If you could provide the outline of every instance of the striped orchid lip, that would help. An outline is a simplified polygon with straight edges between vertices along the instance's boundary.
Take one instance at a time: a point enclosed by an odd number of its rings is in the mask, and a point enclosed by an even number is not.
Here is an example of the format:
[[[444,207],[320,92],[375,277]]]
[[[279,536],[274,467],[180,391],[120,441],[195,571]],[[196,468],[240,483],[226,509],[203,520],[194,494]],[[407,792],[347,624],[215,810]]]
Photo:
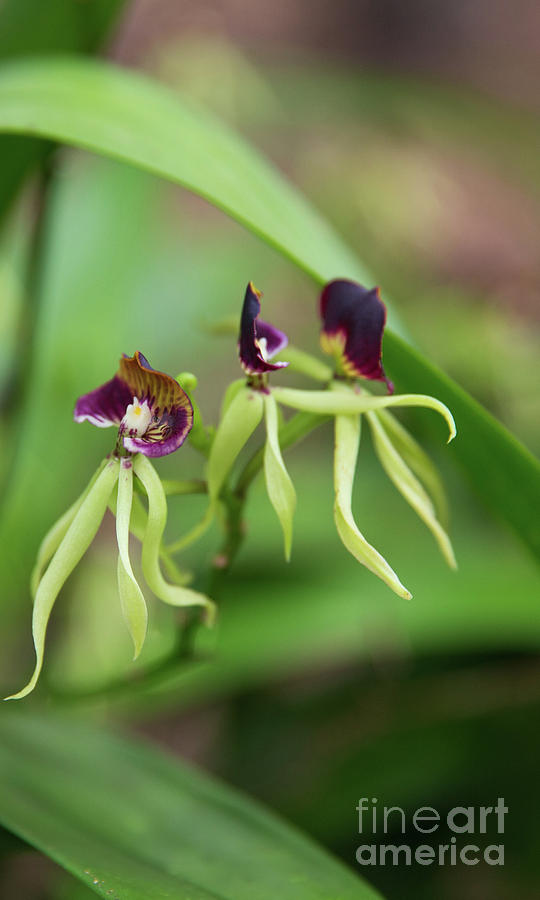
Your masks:
[[[259,319],[262,293],[255,288],[251,281],[247,286],[242,310],[238,343],[239,356],[242,367],[247,375],[263,375],[268,372],[286,367],[289,363],[285,362],[270,363],[271,359],[287,346],[288,338],[286,334],[273,326]]]
[[[386,322],[386,308],[380,296],[379,288],[368,289],[353,281],[342,279],[337,279],[328,283],[323,289],[320,300],[320,313],[323,323],[320,340],[323,351],[336,359],[336,374],[350,378],[359,378],[386,382],[389,393],[393,393],[393,386],[386,376],[381,362],[383,333]]]
[[[154,370],[141,352],[137,350],[133,357],[123,356],[120,360],[118,371],[112,379],[96,389],[80,397],[75,404],[74,417],[76,422],[88,421],[98,427],[119,426],[118,445],[129,453],[140,453],[149,457],[159,457],[172,453],[182,445],[193,425],[193,409],[189,398],[175,379],[164,373]]]

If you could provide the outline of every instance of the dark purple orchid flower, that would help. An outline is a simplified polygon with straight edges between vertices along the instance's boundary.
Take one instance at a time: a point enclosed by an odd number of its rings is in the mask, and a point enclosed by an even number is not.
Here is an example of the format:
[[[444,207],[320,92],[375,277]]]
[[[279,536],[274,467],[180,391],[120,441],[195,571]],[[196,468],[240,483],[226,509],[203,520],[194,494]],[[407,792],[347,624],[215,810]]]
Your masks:
[[[321,346],[324,352],[334,356],[337,362],[338,373],[352,378],[357,377],[386,382],[389,393],[393,393],[393,385],[386,377],[381,361],[382,338],[386,320],[386,308],[380,297],[379,288],[367,289],[355,282],[343,279],[330,281],[323,289],[320,301],[320,312],[323,323],[321,334]]]
[[[260,300],[262,295],[250,281],[247,287],[242,311],[238,344],[240,362],[247,375],[261,375],[287,366],[288,362],[278,362],[274,363],[268,362],[288,344],[288,339],[285,334],[271,325],[258,319],[261,307]]]
[[[152,368],[142,353],[138,351],[130,358],[125,355],[121,358],[118,372],[112,379],[100,387],[78,399],[74,411],[75,422],[87,420],[98,427],[119,426],[119,440],[127,451],[151,457],[164,456],[178,449],[185,440],[193,424],[193,410],[189,398],[175,379]]]

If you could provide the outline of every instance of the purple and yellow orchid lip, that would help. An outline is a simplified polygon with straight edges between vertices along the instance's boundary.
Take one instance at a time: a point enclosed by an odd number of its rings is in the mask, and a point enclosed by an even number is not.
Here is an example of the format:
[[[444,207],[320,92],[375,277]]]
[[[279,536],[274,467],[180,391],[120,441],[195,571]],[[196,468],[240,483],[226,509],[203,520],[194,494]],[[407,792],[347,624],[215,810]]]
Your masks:
[[[393,385],[386,377],[381,360],[383,334],[386,321],[386,308],[380,296],[379,288],[367,289],[355,282],[343,279],[330,281],[323,289],[320,300],[320,312],[323,323],[321,334],[321,347],[324,352],[335,357],[337,364],[337,373],[350,378],[358,377],[370,380],[384,381],[388,388],[389,393],[393,393]]]
[[[112,379],[100,387],[78,399],[74,411],[75,422],[89,421],[98,427],[119,426],[119,440],[127,451],[151,457],[160,457],[173,452],[183,444],[193,424],[193,409],[189,398],[173,377],[153,369],[141,352],[136,351],[133,357],[122,356],[118,371]]]
[[[289,363],[283,362],[270,363],[270,360],[288,344],[288,336],[273,326],[258,319],[261,307],[260,300],[262,295],[250,281],[247,287],[242,310],[238,348],[241,365],[247,375],[259,375],[286,367]]]

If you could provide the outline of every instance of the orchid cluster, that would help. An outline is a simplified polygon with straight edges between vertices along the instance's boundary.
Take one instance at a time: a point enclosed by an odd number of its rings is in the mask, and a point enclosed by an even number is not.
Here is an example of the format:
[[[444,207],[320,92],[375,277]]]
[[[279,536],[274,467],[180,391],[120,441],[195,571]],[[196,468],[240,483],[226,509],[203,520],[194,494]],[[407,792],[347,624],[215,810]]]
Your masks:
[[[449,566],[456,567],[453,550],[443,524],[446,516],[444,492],[434,466],[414,438],[389,411],[391,407],[424,406],[441,414],[449,427],[449,441],[456,435],[453,417],[443,402],[423,394],[395,394],[382,366],[382,342],[387,313],[377,288],[369,290],[350,280],[337,279],[325,285],[320,298],[321,349],[335,360],[333,369],[316,358],[289,345],[286,334],[260,319],[261,295],[250,281],[246,289],[241,316],[238,351],[245,377],[226,388],[218,429],[205,429],[193,401],[186,395],[196,384],[195,376],[179,376],[179,380],[153,369],[141,352],[121,358],[118,372],[110,381],[76,401],[74,421],[118,429],[114,449],[99,467],[83,493],[51,529],[41,544],[31,583],[33,598],[33,636],[37,662],[30,682],[9,700],[24,697],[34,689],[42,669],[47,625],[55,601],[63,585],[93,541],[108,507],[116,517],[118,595],[137,658],[142,648],[147,630],[147,605],[130,563],[129,538],[131,532],[142,543],[141,568],[148,587],[160,600],[177,607],[202,607],[207,625],[214,620],[213,600],[189,587],[171,556],[200,537],[214,519],[224,521],[226,532],[241,513],[245,490],[252,477],[263,467],[268,496],[282,527],[286,560],[291,554],[296,494],[281,451],[330,418],[334,418],[334,519],[338,535],[348,551],[401,597],[412,597],[386,560],[366,539],[356,524],[352,509],[352,493],[360,441],[362,415],[369,425],[378,459],[394,484],[432,532]],[[150,460],[178,450],[187,439],[206,457],[207,512],[192,532],[167,547],[163,543],[167,514],[166,490]],[[232,487],[231,476],[239,455],[264,419],[265,443]],[[317,390],[288,388],[270,381],[288,366],[323,384]],[[237,545],[227,551],[216,558],[216,565],[227,568]],[[384,382],[387,394],[372,394],[366,386],[370,382]],[[294,409],[295,414],[285,422],[280,407]],[[165,568],[173,583],[163,578],[161,563]]]

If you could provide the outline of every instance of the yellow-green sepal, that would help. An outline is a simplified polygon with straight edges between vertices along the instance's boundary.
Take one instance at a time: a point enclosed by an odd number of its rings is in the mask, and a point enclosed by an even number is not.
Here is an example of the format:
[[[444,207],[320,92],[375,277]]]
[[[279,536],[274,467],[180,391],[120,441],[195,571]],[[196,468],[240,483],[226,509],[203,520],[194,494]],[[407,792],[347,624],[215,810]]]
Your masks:
[[[432,501],[422,485],[399,454],[379,420],[376,413],[371,412],[366,414],[372,433],[376,452],[381,463],[388,476],[403,496],[430,530],[434,536],[446,561],[451,568],[457,568],[454,552],[449,538],[445,530],[437,519]]]
[[[236,392],[225,410],[217,429],[208,460],[207,475],[208,488],[211,504],[215,506],[224,483],[237,457],[262,419],[264,406],[263,396],[260,391],[252,389],[244,383]]]
[[[121,460],[118,482],[118,489],[116,519],[116,531],[119,554],[118,558],[117,571],[118,588],[122,612],[124,618],[134,645],[134,660],[138,657],[144,643],[147,631],[148,615],[146,603],[142,592],[134,576],[129,555],[129,538],[133,496],[133,471],[132,460]]]
[[[208,597],[198,592],[182,586],[169,584],[163,577],[159,563],[160,551],[167,518],[167,508],[166,497],[158,475],[147,457],[139,454],[134,461],[134,472],[140,480],[148,497],[148,516],[142,546],[142,569],[147,584],[157,597],[167,604],[178,607],[201,606],[205,609],[207,622],[211,624],[215,617],[215,605]]]
[[[396,574],[384,558],[366,539],[357,527],[352,510],[352,493],[360,439],[360,415],[336,415],[335,421],[334,485],[335,489],[334,516],[337,531],[346,549],[361,563],[382,580],[399,596],[405,599],[411,599],[411,594],[403,585]]]
[[[292,482],[283,462],[279,441],[279,420],[277,404],[273,396],[269,393],[264,395],[265,418],[267,435],[264,451],[264,469],[267,492],[281,525],[283,531],[285,558],[289,561],[291,552],[294,513],[296,505],[296,493]]]
[[[36,656],[36,665],[31,679],[22,690],[6,699],[21,699],[30,693],[35,687],[42,669],[47,626],[54,603],[63,585],[86,551],[95,537],[107,508],[110,496],[118,477],[119,467],[119,460],[110,460],[97,477],[77,511],[39,583],[34,600],[32,630]]]

